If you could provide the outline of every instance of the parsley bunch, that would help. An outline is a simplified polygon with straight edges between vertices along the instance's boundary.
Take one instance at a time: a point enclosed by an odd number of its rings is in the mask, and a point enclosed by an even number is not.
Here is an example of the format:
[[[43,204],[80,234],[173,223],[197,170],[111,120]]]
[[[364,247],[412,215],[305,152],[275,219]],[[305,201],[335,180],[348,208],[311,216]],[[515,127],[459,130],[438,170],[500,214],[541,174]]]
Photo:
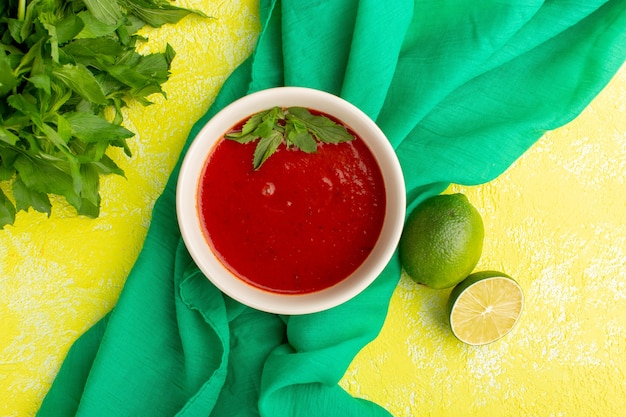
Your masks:
[[[82,215],[98,217],[100,208],[99,177],[105,174],[125,174],[105,152],[110,146],[121,147],[130,158],[131,153],[126,140],[135,135],[122,126],[122,109],[128,100],[136,100],[145,105],[151,104],[147,97],[154,93],[165,94],[160,86],[168,79],[170,66],[175,53],[169,44],[163,53],[140,55],[135,50],[136,42],[143,40],[136,32],[145,25],[158,27],[166,23],[174,23],[190,13],[203,14],[199,12],[176,7],[164,0],[27,0],[3,0],[0,5],[0,181],[9,182],[14,202],[0,189],[0,228],[14,222],[16,211],[32,209],[51,215],[50,194],[62,196]],[[106,109],[112,109],[110,118],[105,117]]]
[[[258,140],[253,157],[253,167],[256,171],[278,148],[282,142],[289,148],[296,148],[307,153],[314,153],[317,149],[317,142],[336,144],[353,140],[354,136],[342,125],[321,114],[312,114],[308,109],[301,107],[291,107],[284,109],[280,107],[273,108],[259,112],[251,116],[243,125],[241,130],[229,132],[225,138],[244,144]]]

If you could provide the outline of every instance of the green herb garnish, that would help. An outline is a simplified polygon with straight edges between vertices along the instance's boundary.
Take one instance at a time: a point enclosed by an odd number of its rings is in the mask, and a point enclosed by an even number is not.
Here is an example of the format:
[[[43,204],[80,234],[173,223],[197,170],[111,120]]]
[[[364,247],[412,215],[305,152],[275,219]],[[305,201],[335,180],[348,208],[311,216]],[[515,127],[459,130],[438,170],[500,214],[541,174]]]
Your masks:
[[[241,131],[234,131],[225,135],[226,139],[234,140],[240,143],[247,143],[259,140],[254,151],[253,162],[253,167],[256,171],[277,149],[284,142],[287,148],[295,147],[307,153],[314,153],[317,149],[317,141],[330,144],[336,144],[352,140],[355,138],[343,125],[339,124],[325,116],[312,114],[308,109],[300,107],[293,107],[285,108],[275,107],[252,115],[244,124]]]
[[[15,203],[0,189],[0,228],[14,222],[16,211],[32,209],[51,215],[50,193],[62,196],[82,215],[97,217],[100,209],[99,176],[105,174],[125,174],[105,153],[109,146],[121,147],[130,158],[131,153],[126,141],[135,134],[122,126],[122,109],[131,98],[145,105],[151,104],[147,97],[154,93],[165,94],[161,86],[169,77],[170,64],[176,52],[168,45],[163,53],[140,55],[135,50],[136,42],[144,40],[136,32],[145,25],[158,27],[166,23],[174,23],[190,13],[205,14],[174,6],[166,0],[5,0],[0,3],[0,181],[9,182]],[[106,109],[112,109],[111,117],[105,117]]]

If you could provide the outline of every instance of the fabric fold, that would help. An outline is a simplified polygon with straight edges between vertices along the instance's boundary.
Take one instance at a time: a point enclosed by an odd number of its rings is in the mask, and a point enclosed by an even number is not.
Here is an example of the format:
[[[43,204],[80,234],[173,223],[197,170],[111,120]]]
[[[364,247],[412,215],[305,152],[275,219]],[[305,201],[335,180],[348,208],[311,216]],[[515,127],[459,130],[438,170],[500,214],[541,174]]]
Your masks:
[[[522,39],[517,37],[511,41],[510,47],[525,52],[503,63],[499,60],[491,65],[484,64],[480,67],[488,71],[478,73],[472,78],[443,97],[414,128],[396,148],[401,162],[409,175],[409,189],[416,178],[430,182],[446,181],[469,185],[484,183],[498,176],[537,140],[541,135],[574,119],[606,84],[624,61],[624,46],[626,42],[626,22],[625,5],[608,2],[592,8],[590,4],[585,3],[592,13],[583,18],[574,10],[567,9],[572,15],[551,7],[549,12],[537,12],[544,20],[548,15],[564,29],[560,32],[554,32],[553,28],[546,28],[551,37],[546,39],[541,31],[536,32],[537,39],[530,43],[536,45],[527,51],[519,45]],[[417,164],[412,155],[418,153],[430,158],[435,167]],[[459,159],[470,161],[485,161],[486,163],[459,164]],[[526,24],[536,28],[536,24],[530,22]],[[570,21],[571,25],[562,23]]]
[[[450,182],[474,185],[497,177],[546,131],[570,121],[593,99],[626,60],[626,1],[538,2],[407,1],[344,0],[325,2],[262,0],[260,5],[261,33],[253,55],[232,73],[209,110],[193,127],[180,159],[203,125],[220,109],[248,93],[275,86],[294,85],[321,89],[341,96],[361,108],[377,122],[395,148],[404,171],[410,209],[424,199],[444,190]],[[402,270],[396,253],[376,282],[355,298],[331,310],[303,316],[278,316],[250,309],[223,295],[199,272],[185,248],[176,221],[175,198],[179,161],[154,209],[151,225],[142,251],[112,312],[73,345],[37,416],[238,416],[389,416],[388,411],[374,403],[353,397],[337,385],[356,353],[377,336],[384,323],[388,305]]]

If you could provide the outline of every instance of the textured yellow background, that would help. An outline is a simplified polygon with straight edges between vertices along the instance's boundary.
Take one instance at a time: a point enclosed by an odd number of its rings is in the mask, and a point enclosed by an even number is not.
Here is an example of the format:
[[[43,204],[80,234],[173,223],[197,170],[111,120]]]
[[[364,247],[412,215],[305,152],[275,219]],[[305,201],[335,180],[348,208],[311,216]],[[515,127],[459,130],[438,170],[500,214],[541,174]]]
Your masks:
[[[451,186],[449,192],[464,192],[482,214],[485,225],[485,248],[476,270],[497,269],[517,278],[525,293],[525,309],[520,320],[511,333],[491,345],[471,347],[456,341],[449,330],[444,308],[450,290],[436,291],[414,284],[404,276],[393,297],[388,318],[379,337],[358,355],[341,383],[352,392],[382,404],[396,416],[463,416],[500,417],[504,416],[545,417],[575,416],[626,417],[626,66],[622,68],[611,83],[575,121],[544,136],[500,177],[487,184],[474,187]]]
[[[340,383],[353,394],[379,402],[397,416],[626,416],[626,152],[626,67],[578,119],[558,130],[546,135],[498,179],[478,187],[451,187],[450,192],[465,192],[484,217],[486,232],[485,250],[477,269],[499,269],[517,278],[526,293],[526,306],[521,320],[513,332],[495,344],[471,348],[456,341],[450,333],[443,308],[449,291],[428,290],[403,278],[393,297],[388,318],[379,337],[359,354]],[[150,221],[151,208],[163,188],[191,126],[207,109],[228,74],[250,53],[258,33],[258,12],[255,1],[180,0],[178,4],[199,8],[214,19],[186,18],[180,24],[146,32],[150,40],[143,51],[161,50],[167,41],[178,51],[166,89],[169,99],[155,98],[156,104],[146,108],[133,104],[126,113],[126,126],[138,134],[129,142],[134,154],[130,160],[120,153],[111,154],[125,170],[128,178],[108,177],[103,180],[103,206],[100,219],[79,218],[61,201],[55,202],[51,219],[33,212],[19,214],[16,224],[0,232],[0,416],[33,416],[72,342],[113,306],[141,246]]]

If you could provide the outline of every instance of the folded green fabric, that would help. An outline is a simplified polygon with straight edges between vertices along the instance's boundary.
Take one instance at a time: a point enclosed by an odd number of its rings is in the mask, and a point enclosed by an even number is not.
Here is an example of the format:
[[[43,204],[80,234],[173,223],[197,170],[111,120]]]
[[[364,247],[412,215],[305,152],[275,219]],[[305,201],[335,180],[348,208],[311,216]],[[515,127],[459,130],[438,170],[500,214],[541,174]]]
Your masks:
[[[307,86],[335,93],[354,103],[376,120],[396,149],[406,177],[409,209],[426,197],[441,192],[449,183],[478,184],[494,179],[545,132],[571,121],[608,82],[626,59],[626,1],[479,1],[394,1],[350,0],[319,2],[261,0],[262,31],[254,54],[229,77],[209,112],[194,126],[189,142],[214,112],[249,92],[280,85]],[[328,311],[304,316],[276,316],[245,307],[223,295],[200,273],[185,249],[176,222],[174,197],[178,166],[155,206],[151,226],[142,251],[114,310],[74,344],[37,416],[270,416],[383,416],[389,413],[375,403],[353,398],[337,385],[356,353],[379,333],[401,271],[397,255],[377,280],[357,298]]]

